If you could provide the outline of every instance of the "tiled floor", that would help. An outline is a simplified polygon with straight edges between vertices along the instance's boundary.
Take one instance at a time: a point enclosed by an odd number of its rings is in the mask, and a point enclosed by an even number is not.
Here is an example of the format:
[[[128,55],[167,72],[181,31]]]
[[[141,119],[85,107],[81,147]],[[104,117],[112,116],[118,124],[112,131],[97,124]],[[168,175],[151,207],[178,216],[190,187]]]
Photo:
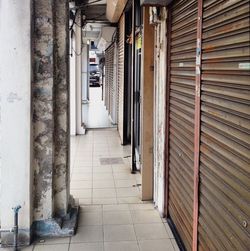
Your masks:
[[[81,205],[78,231],[76,235],[70,238],[47,240],[43,240],[37,243],[33,246],[24,250],[31,251],[95,251],[175,251],[179,250],[169,227],[154,208],[153,203],[143,203],[140,199],[140,186],[133,186],[141,183],[140,174],[130,174],[130,147],[121,146],[120,142],[116,129],[108,129],[104,130],[98,130],[88,131],[87,135],[72,138],[71,157],[72,162],[71,177],[71,192]],[[114,165],[100,165],[99,158],[122,157],[124,164]]]

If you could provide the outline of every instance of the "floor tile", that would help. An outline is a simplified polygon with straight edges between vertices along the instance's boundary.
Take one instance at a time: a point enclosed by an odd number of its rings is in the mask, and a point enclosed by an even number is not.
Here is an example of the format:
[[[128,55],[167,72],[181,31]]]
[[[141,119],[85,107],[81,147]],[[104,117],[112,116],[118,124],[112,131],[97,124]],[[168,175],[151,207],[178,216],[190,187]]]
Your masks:
[[[79,221],[78,225],[80,226],[93,225],[102,225],[103,221],[102,216],[102,211],[97,211],[95,212],[81,212],[79,216]]]
[[[180,251],[180,250],[175,239],[171,239],[171,242],[173,246],[175,251]]]
[[[103,214],[103,223],[104,225],[113,224],[125,225],[126,224],[132,224],[132,217],[131,219],[130,211],[104,211]]]
[[[132,187],[128,188],[116,188],[117,196],[118,197],[135,197],[139,195],[139,191],[137,187],[135,188],[136,187]]]
[[[40,245],[55,244],[69,244],[70,241],[70,237],[65,237],[67,238],[48,238],[35,240],[34,245]]]
[[[99,205],[104,204],[102,205],[109,204],[117,204],[117,198],[115,197],[111,198],[93,198],[93,204]]]
[[[130,187],[128,188],[132,187],[137,184],[137,183],[135,179],[130,179],[126,180],[128,179],[119,180],[115,179],[115,184],[116,188],[125,188]]]
[[[129,210],[129,208],[128,204],[119,204],[117,205],[103,205],[103,211],[124,211]]]
[[[100,242],[98,243],[72,243],[70,246],[69,251],[102,251],[104,250],[104,246],[102,242],[101,244]]]
[[[91,198],[92,196],[92,189],[71,189],[71,193],[74,197],[83,199],[87,198]]]
[[[133,225],[104,225],[104,240],[107,241],[125,241],[136,240],[136,238],[134,230]]]
[[[68,251],[69,245],[70,244],[54,244],[50,245],[35,245],[34,250],[35,251],[49,251],[53,250],[54,251]]]
[[[171,243],[170,239],[164,239],[160,240],[149,240],[139,241],[140,250],[143,251],[175,251]]]
[[[135,224],[134,226],[136,234],[138,240],[145,240],[156,239],[160,239],[169,238],[164,226],[162,223],[151,223],[149,224]]]
[[[95,173],[94,177],[93,175],[93,180],[104,180],[113,179],[113,173]]]
[[[102,226],[85,226],[83,227],[79,227],[77,231],[77,234],[71,238],[71,243],[89,242],[98,242],[103,241],[103,230]]]
[[[131,211],[132,218],[134,223],[162,223],[161,217],[160,217],[159,213],[155,210],[137,210],[135,211]]]
[[[107,251],[139,251],[138,243],[135,241],[120,241],[118,242],[104,242],[104,250]]]
[[[114,188],[102,188],[100,189],[93,189],[93,198],[111,198],[116,197],[116,192]]]
[[[123,197],[117,198],[118,203],[121,204],[125,204],[123,203],[127,204],[142,203],[142,202],[139,196],[137,197]]]
[[[129,204],[129,209],[134,211],[135,210],[154,210],[154,205],[151,203],[145,203],[141,204]]]
[[[95,212],[100,211],[98,212],[102,211],[102,205],[85,205],[80,207],[80,211],[81,213],[86,212]]]
[[[112,179],[108,179],[110,180],[94,180],[93,183],[93,188],[114,188],[115,184],[114,186],[114,180]]]
[[[113,171],[111,166],[94,166],[93,168],[93,172],[96,173],[112,173]]]
[[[72,180],[70,185],[71,187],[71,189],[91,189],[92,187],[92,181],[88,180],[84,180],[80,181]]]
[[[114,173],[113,176],[114,174],[114,178],[119,180],[124,179],[131,179],[135,180],[136,178],[134,174],[128,173]]]

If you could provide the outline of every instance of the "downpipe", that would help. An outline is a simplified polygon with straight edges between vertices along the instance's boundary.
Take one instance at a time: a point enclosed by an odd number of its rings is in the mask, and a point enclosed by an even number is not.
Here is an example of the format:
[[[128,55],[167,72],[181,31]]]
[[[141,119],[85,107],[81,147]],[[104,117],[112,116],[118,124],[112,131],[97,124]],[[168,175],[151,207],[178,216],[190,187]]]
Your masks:
[[[13,251],[18,251],[18,213],[21,208],[21,206],[19,205],[11,209],[14,211],[14,224],[13,228],[9,229],[0,229],[0,233],[14,233],[13,247]]]

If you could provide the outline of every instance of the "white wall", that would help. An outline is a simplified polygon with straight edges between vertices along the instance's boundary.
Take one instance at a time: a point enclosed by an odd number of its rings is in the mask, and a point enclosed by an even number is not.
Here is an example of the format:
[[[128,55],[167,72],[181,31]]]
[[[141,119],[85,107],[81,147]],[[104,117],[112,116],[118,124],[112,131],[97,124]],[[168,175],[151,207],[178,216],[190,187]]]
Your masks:
[[[13,212],[11,208],[19,204],[22,206],[19,219],[20,228],[29,229],[31,224],[31,190],[32,186],[31,167],[31,83],[31,14],[30,0],[0,0],[0,53],[1,57],[0,62],[0,125],[1,129],[0,156],[2,159],[2,166],[1,179],[2,188],[0,196],[1,222],[2,227],[9,228],[13,226]]]
[[[164,182],[165,168],[165,122],[166,100],[166,68],[167,70],[166,61],[166,13],[165,8],[162,8],[163,11],[161,16],[162,18],[160,23],[156,27],[156,38],[155,42],[157,46],[155,50],[155,90],[154,113],[154,176],[154,201],[159,210],[163,215],[164,211],[164,206],[165,186]]]

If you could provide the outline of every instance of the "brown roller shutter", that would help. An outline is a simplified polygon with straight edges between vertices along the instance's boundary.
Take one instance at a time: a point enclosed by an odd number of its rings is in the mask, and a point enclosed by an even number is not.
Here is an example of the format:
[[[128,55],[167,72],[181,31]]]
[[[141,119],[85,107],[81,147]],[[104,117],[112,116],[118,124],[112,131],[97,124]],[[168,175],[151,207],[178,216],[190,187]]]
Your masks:
[[[250,69],[249,50],[249,1],[239,0],[219,1],[203,0],[202,65],[201,98],[201,124],[200,167],[199,222],[198,230],[199,250],[233,250],[249,250],[250,246],[250,152],[250,80],[249,73]]]
[[[175,1],[170,8],[170,16],[171,23],[169,39],[169,47],[170,51],[168,61],[170,68],[170,74],[168,82],[169,86],[169,153],[169,195],[168,210],[169,216],[174,224],[187,250],[192,250],[193,200],[193,173],[194,125],[194,108],[195,77],[196,43],[197,9],[197,1],[184,0]]]
[[[123,14],[120,19],[119,22],[118,50],[118,130],[121,138],[122,144],[123,142],[123,134],[124,106],[124,66],[125,56],[124,58],[125,50],[125,15]]]

